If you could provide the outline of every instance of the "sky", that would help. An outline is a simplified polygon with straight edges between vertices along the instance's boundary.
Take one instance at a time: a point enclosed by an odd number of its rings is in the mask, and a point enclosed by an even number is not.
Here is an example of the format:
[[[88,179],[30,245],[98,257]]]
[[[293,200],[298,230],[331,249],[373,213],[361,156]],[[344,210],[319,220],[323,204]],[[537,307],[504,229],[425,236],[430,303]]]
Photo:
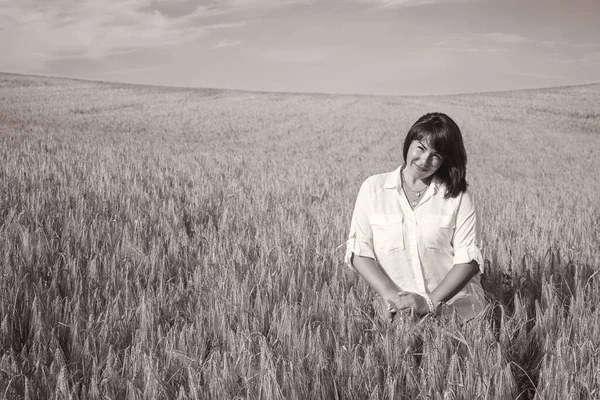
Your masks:
[[[600,82],[600,0],[218,0],[0,0],[0,72],[6,72],[167,86],[224,88],[267,91],[400,95],[448,94],[558,86]]]

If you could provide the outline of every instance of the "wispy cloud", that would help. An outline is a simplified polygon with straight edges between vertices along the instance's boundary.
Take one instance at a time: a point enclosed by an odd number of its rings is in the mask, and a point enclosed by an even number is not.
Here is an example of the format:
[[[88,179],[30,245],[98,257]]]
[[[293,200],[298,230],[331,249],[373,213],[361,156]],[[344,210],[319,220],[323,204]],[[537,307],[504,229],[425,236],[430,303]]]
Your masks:
[[[511,33],[497,32],[490,32],[477,35],[475,34],[464,35],[462,34],[452,35],[433,43],[435,47],[447,50],[455,50],[471,52],[503,52],[512,50],[516,46],[526,45],[531,46],[549,46],[548,41],[543,42],[539,42],[524,36]]]
[[[238,21],[240,22],[224,23],[219,23],[211,25],[204,26],[203,28],[207,30],[225,29],[232,28],[236,28],[244,26],[248,24],[248,21]]]
[[[316,3],[318,0],[218,0],[216,3],[221,7],[249,8],[278,8],[295,5],[302,4],[309,4]]]
[[[588,52],[583,54],[575,60],[572,60],[582,66],[600,66],[600,50],[595,50],[597,51]]]
[[[32,0],[22,0],[18,2],[0,0],[0,25],[5,28],[0,39],[0,47],[13,58],[13,65],[20,60],[25,64],[49,62],[65,56],[99,60],[112,55],[144,49],[178,45],[185,42],[193,41],[217,29],[229,29],[241,26],[247,22],[206,23],[206,18],[223,14],[227,12],[215,6],[195,6],[187,14],[174,17],[155,8],[156,0],[85,0],[81,1],[57,0],[50,1]],[[19,43],[11,45],[10,41]]]
[[[237,46],[243,43],[243,41],[237,40],[231,40],[225,39],[220,41],[213,46],[213,49],[218,49],[230,47]]]
[[[524,36],[511,33],[499,32],[493,32],[489,33],[486,33],[482,35],[483,40],[490,42],[504,44],[514,44],[530,42],[531,40]]]
[[[455,3],[463,3],[467,2],[482,1],[480,0],[357,0],[358,2],[363,3],[372,4],[375,8],[382,9],[413,7],[444,3],[448,4]]]

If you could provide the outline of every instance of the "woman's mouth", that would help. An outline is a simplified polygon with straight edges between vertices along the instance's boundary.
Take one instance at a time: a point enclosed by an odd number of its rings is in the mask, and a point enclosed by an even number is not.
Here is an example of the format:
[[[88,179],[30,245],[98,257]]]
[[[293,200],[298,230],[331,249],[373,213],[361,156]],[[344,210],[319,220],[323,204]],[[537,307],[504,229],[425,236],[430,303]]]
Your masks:
[[[428,168],[424,168],[419,166],[420,165],[415,164],[414,165],[417,169],[418,170],[422,172],[427,172]]]

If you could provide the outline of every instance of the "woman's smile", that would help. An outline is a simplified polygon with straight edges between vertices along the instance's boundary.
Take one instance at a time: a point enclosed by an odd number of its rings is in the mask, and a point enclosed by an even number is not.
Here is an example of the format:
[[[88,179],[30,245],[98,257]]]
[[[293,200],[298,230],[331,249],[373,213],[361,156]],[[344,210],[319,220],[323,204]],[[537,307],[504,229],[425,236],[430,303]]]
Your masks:
[[[422,167],[415,163],[412,164],[418,169],[416,170],[418,170],[422,172],[427,172],[428,170],[428,168],[426,167]]]

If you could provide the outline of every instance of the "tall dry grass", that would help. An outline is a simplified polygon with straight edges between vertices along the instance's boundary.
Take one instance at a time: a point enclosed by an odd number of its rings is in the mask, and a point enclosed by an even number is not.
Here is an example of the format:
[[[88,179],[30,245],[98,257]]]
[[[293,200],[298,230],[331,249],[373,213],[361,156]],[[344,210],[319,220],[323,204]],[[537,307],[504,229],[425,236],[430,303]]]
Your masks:
[[[0,319],[0,396],[11,398],[143,398],[208,399],[220,398],[303,399],[311,398],[578,399],[599,397],[600,331],[599,225],[600,159],[600,86],[438,97],[382,97],[260,93],[144,87],[0,74]],[[446,112],[461,125],[469,155],[469,178],[482,220],[486,263],[485,288],[500,304],[485,318],[464,325],[452,320],[400,320],[390,326],[379,319],[372,291],[341,263],[352,206],[361,181],[369,175],[394,169],[401,160],[401,143],[408,126],[422,114],[435,110]]]

